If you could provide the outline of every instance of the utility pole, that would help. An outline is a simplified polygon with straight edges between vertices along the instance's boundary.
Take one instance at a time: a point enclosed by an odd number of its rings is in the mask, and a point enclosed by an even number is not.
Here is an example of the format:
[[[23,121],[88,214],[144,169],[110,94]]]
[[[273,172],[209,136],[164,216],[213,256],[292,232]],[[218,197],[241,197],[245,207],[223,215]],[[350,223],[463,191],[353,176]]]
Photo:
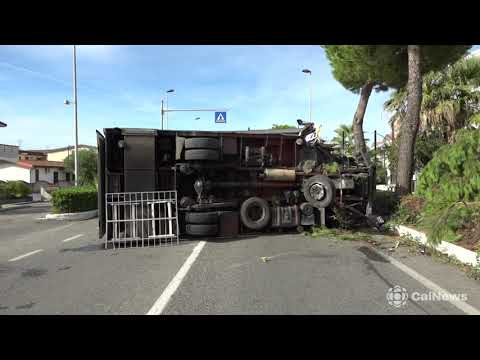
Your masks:
[[[305,69],[301,71],[306,74],[309,74],[309,85],[310,103],[310,111],[309,122],[312,122],[312,82],[311,78],[312,74],[311,70],[307,69]]]
[[[76,47],[74,44],[73,49],[73,81],[74,103],[74,126],[75,148],[74,152],[75,170],[74,168],[75,176],[75,186],[78,186],[78,167],[79,169],[78,162],[78,136],[77,101],[77,85],[76,62]]]
[[[164,106],[164,101],[162,98],[161,103],[161,130],[165,129],[164,128],[164,111],[165,113]]]

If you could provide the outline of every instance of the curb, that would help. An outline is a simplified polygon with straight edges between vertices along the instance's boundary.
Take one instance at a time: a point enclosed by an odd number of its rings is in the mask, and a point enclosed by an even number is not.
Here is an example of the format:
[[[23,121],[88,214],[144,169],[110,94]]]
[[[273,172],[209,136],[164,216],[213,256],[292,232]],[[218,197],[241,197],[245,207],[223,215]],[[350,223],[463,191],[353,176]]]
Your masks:
[[[98,215],[98,210],[92,210],[88,211],[75,213],[51,214],[47,214],[44,219],[47,220],[67,220],[72,221],[85,220],[97,217]]]
[[[473,251],[464,248],[453,244],[448,242],[442,241],[441,243],[433,247],[436,250],[444,254],[455,257],[456,259],[465,264],[476,266],[480,265],[479,259],[477,259],[477,254]],[[424,245],[428,245],[427,242],[427,237],[425,233],[415,230],[403,225],[397,225],[395,228],[399,235],[407,235],[411,236],[414,240]]]
[[[32,207],[28,205],[19,205],[17,206],[12,206],[6,207],[4,208],[0,207],[0,213],[2,212],[6,212],[12,210],[27,208]]]

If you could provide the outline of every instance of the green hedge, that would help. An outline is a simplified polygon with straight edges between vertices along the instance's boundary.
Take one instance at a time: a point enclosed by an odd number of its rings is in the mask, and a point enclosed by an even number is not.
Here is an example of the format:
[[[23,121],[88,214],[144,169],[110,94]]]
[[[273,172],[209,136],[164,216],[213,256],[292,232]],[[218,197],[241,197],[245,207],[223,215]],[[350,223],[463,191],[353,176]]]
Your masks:
[[[59,188],[52,193],[52,202],[55,213],[70,213],[79,212],[97,209],[97,189],[93,186],[79,186],[77,187]]]
[[[9,199],[22,198],[26,197],[31,194],[31,189],[28,185],[21,181],[9,181],[4,183],[0,183],[0,199]]]

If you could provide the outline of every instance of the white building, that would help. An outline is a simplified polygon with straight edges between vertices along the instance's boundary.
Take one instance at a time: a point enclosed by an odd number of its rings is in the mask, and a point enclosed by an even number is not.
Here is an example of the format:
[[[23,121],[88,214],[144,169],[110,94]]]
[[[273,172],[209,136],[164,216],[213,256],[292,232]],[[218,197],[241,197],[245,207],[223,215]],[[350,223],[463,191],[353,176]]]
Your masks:
[[[55,187],[72,185],[74,179],[72,174],[65,171],[64,165],[63,161],[51,161],[47,160],[47,155],[41,152],[25,151],[19,151],[17,146],[0,145],[0,181],[23,181],[26,183],[31,184],[33,192],[39,192],[41,187]]]

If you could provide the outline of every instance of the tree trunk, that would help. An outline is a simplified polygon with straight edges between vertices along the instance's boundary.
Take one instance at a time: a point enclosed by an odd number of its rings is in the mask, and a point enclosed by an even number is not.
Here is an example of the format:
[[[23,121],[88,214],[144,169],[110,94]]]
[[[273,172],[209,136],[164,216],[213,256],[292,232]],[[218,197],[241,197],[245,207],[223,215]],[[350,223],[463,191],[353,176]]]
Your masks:
[[[411,189],[414,164],[414,152],[415,142],[419,126],[422,97],[421,50],[420,45],[408,45],[408,72],[407,95],[407,106],[406,115],[401,125],[400,131],[397,178],[397,192],[401,195],[410,193]]]
[[[365,113],[369,98],[373,88],[374,84],[373,82],[368,82],[361,88],[360,99],[354,117],[352,126],[353,130],[355,149],[356,156],[361,157],[367,166],[371,165],[370,164],[370,159],[367,150],[363,129],[363,122]]]

